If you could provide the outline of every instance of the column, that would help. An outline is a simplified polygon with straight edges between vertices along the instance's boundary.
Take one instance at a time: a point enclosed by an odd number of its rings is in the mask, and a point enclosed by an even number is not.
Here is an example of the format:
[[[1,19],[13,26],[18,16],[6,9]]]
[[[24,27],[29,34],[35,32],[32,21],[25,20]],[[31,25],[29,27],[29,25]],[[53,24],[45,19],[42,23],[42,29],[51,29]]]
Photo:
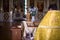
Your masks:
[[[0,3],[0,21],[3,22],[3,17],[4,19],[3,14],[3,0],[1,0]]]
[[[47,10],[48,8],[50,4],[49,5],[49,0],[47,0]]]
[[[27,0],[25,0],[25,14],[27,14]]]
[[[29,9],[30,5],[30,0],[27,0],[27,6]]]
[[[43,11],[42,17],[43,16],[44,16],[47,9],[46,6],[46,0],[43,0],[44,5],[42,6],[44,6]]]
[[[13,9],[13,0],[9,0],[9,11],[12,11]]]
[[[13,17],[12,19],[13,13],[13,0],[9,0],[9,18],[10,26],[12,25],[13,19],[12,21]]]
[[[3,21],[8,22],[9,20],[9,12],[8,14],[9,10],[9,0],[3,0],[3,12],[4,10],[3,15],[4,13],[3,17]]]
[[[37,0],[34,0],[34,4],[36,8],[37,6]]]
[[[3,11],[3,0],[1,0],[0,8],[1,14]]]
[[[59,0],[57,0],[57,7],[59,10]]]

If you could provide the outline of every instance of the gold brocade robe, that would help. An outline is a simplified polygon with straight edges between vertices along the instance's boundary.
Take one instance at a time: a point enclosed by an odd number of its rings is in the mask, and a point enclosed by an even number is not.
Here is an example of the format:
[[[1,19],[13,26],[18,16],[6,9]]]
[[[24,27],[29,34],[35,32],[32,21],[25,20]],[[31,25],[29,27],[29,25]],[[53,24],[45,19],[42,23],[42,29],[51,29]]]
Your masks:
[[[58,10],[52,10],[48,11],[44,18],[42,20],[38,27],[34,37],[34,40],[60,40],[60,11]]]

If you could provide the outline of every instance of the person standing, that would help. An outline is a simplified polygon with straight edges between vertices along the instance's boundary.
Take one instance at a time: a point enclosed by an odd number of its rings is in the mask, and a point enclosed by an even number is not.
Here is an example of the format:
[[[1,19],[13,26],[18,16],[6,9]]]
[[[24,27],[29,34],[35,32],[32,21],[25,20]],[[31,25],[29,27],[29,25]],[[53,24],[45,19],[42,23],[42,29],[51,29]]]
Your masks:
[[[35,21],[35,17],[38,11],[38,8],[36,6],[35,8],[33,4],[29,9],[29,11],[31,15],[32,19],[31,17],[31,20],[33,23]]]

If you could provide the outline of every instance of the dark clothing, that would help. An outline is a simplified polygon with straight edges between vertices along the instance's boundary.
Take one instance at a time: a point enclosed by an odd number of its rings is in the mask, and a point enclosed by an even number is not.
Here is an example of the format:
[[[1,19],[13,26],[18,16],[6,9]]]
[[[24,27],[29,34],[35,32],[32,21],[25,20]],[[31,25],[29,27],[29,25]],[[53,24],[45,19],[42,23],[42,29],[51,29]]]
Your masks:
[[[57,10],[57,5],[55,4],[51,4],[48,9]]]

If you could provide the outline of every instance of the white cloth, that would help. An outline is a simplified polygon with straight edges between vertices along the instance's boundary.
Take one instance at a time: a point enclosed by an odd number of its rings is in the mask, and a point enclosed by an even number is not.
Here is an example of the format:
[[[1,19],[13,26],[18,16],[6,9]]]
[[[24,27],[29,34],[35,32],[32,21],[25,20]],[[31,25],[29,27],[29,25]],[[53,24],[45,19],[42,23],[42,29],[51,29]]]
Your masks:
[[[36,28],[34,27],[28,27],[25,20],[24,22],[23,20],[24,28],[24,35],[22,36],[26,37],[26,33],[33,33],[34,34],[36,30]]]
[[[32,17],[31,21],[34,22],[35,20],[35,16],[32,16]]]

